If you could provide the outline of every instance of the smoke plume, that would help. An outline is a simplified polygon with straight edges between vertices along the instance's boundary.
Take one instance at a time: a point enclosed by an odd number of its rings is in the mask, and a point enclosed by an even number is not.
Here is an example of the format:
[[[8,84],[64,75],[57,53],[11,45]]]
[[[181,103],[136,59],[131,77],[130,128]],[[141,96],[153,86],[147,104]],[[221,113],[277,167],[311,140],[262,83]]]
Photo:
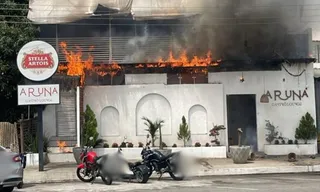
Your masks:
[[[202,15],[188,21],[183,22],[190,23],[192,27],[187,27],[183,28],[183,35],[176,39],[178,47],[185,47],[188,53],[203,53],[208,50],[212,50],[213,54],[217,59],[221,58],[226,59],[261,59],[270,58],[276,52],[286,57],[292,54],[295,50],[294,39],[292,35],[289,35],[289,29],[299,30],[299,23],[298,4],[293,1],[289,4],[281,3],[284,1],[278,0],[265,0],[258,4],[256,0],[226,0],[224,5],[213,8],[204,8]]]
[[[301,5],[299,0],[292,0],[288,1],[278,0],[226,0],[222,1],[204,0],[199,2],[197,9],[201,9],[200,14],[191,18],[185,18],[174,22],[178,24],[172,28],[171,27],[174,41],[172,48],[174,53],[178,54],[182,49],[187,50],[188,55],[205,55],[209,49],[212,51],[214,59],[235,59],[248,60],[269,59],[273,57],[275,52],[279,55],[288,58],[306,57],[305,52],[297,51],[296,41],[295,36],[289,34],[293,31],[301,33],[300,12]],[[305,45],[307,42],[307,37],[300,38]],[[143,52],[143,47],[135,47],[140,53]],[[133,55],[138,55],[142,58],[147,55],[135,53]],[[304,50],[308,46],[300,45]],[[149,33],[148,35],[154,35]]]

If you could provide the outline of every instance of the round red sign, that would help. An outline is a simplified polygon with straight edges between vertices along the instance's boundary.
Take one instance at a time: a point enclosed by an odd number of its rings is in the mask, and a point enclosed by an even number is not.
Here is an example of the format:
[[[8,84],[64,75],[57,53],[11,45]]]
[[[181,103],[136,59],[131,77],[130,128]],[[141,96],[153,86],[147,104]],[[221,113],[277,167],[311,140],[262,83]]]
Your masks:
[[[43,81],[51,77],[56,71],[58,67],[59,60],[58,59],[58,55],[55,49],[49,44],[43,41],[33,41],[24,45],[20,50],[17,57],[17,65],[20,72],[27,78],[33,81]]]

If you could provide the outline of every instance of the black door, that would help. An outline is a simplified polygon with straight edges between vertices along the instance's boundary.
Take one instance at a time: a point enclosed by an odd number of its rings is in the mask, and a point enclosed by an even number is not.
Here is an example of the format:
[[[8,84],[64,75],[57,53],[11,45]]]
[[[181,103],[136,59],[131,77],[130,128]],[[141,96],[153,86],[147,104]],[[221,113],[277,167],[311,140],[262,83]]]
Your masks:
[[[238,145],[238,136],[237,129],[241,127],[243,131],[242,138],[242,145],[250,145],[254,151],[257,151],[257,133],[256,110],[256,95],[227,95],[227,107],[228,133],[229,145]]]

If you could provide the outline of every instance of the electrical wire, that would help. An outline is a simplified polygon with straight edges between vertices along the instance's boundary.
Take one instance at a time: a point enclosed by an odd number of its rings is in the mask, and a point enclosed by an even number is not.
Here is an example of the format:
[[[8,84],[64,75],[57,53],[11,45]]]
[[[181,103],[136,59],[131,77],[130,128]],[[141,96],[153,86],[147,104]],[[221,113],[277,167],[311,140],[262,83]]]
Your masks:
[[[284,63],[281,64],[283,69],[290,75],[294,77],[299,77],[304,73],[306,72],[306,69],[304,69],[298,74],[294,74],[288,71],[288,69],[282,64]]]

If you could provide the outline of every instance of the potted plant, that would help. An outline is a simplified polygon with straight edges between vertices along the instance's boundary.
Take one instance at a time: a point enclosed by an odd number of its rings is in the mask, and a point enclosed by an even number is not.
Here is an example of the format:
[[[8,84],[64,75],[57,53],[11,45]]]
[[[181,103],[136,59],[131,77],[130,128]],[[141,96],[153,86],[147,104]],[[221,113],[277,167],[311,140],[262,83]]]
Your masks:
[[[138,142],[138,147],[141,148],[145,145],[141,142]]]
[[[241,145],[241,137],[243,132],[241,128],[238,128],[238,146],[230,146],[230,153],[234,163],[237,164],[243,164],[247,163],[248,160],[250,155],[251,149],[251,147],[249,146],[245,146]]]
[[[152,148],[153,147],[155,146],[155,140],[157,139],[156,134],[158,130],[159,132],[159,151],[165,155],[169,155],[167,154],[171,153],[171,149],[163,149],[162,133],[161,129],[162,129],[164,121],[160,119],[153,122],[149,119],[146,117],[141,118],[146,122],[144,124],[149,128],[145,130],[148,131],[151,137]]]
[[[308,112],[301,118],[298,129],[297,127],[295,133],[295,138],[299,140],[304,140],[304,144],[307,144],[308,140],[316,139],[317,137],[317,129],[314,123],[314,120],[311,115]]]
[[[196,142],[195,145],[195,147],[201,147],[201,143],[200,142]]]
[[[102,148],[103,146],[104,140],[100,139],[98,139],[99,134],[97,130],[97,121],[94,113],[88,104],[86,107],[86,109],[83,115],[84,117],[84,125],[82,133],[82,144],[83,146],[100,147]],[[80,154],[82,150],[82,147],[78,146],[73,148],[73,154],[75,159],[78,164],[80,163]],[[89,139],[92,138],[92,140]]]
[[[190,140],[191,136],[191,132],[189,128],[187,123],[186,122],[185,116],[182,117],[182,122],[179,127],[179,132],[177,133],[178,139],[178,140],[182,140],[183,142],[184,147],[186,147],[187,142]]]
[[[226,129],[224,125],[214,125],[213,123],[213,127],[209,132],[209,136],[214,137],[214,140],[211,140],[211,143],[215,143],[218,146],[220,146],[220,142],[217,137],[218,136],[220,135],[219,131],[221,130],[225,130]]]
[[[28,133],[27,134],[25,137],[25,151],[27,152],[26,157],[26,164],[29,165],[34,166],[38,164],[39,160],[38,140],[38,137],[39,136]],[[49,140],[44,134],[43,139],[43,157],[45,165],[47,162],[48,164],[48,160],[47,156],[48,150]]]
[[[142,120],[146,121],[143,123],[149,128],[145,130],[150,134],[151,138],[151,143],[152,147],[155,147],[155,143],[156,139],[157,139],[156,134],[159,129],[159,127],[165,122],[162,120],[158,120],[154,122],[153,122],[149,119],[147,117],[143,117]],[[162,141],[162,138],[161,139]]]

